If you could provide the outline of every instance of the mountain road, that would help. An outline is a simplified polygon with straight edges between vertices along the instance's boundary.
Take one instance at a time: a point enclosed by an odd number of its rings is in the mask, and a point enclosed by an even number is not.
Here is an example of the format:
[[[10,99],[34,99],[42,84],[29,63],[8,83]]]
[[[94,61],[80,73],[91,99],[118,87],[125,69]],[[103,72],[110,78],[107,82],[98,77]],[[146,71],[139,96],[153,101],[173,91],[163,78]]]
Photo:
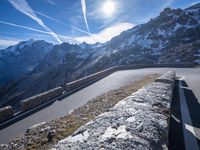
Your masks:
[[[23,119],[1,130],[0,131],[0,144],[7,144],[11,140],[24,133],[26,130],[28,128],[35,124],[42,122],[47,122],[64,116],[72,110],[85,104],[90,100],[95,97],[107,92],[111,90],[117,89],[135,80],[139,80],[145,76],[155,73],[161,74],[165,73],[170,70],[176,71],[177,76],[181,77],[187,84],[193,92],[196,98],[191,100],[196,100],[196,104],[200,105],[200,68],[147,68],[143,69],[127,70],[122,71],[118,71],[98,81],[67,97],[62,100],[56,101],[47,107],[34,113]]]

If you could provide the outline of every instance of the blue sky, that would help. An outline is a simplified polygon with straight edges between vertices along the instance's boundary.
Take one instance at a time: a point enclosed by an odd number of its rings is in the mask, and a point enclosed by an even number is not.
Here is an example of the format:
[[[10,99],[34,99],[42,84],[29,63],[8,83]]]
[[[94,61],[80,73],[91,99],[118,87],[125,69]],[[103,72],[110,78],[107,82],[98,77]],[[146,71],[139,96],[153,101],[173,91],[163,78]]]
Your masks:
[[[74,43],[86,41],[88,43],[105,42],[124,31],[136,25],[147,22],[150,19],[157,16],[165,7],[180,8],[185,8],[200,1],[194,0],[152,0],[150,3],[150,0],[0,0],[0,48],[2,48],[18,43],[19,41],[32,39],[39,40],[44,40],[57,44],[55,43],[67,42]],[[107,8],[103,9],[107,1],[112,2],[113,10]]]

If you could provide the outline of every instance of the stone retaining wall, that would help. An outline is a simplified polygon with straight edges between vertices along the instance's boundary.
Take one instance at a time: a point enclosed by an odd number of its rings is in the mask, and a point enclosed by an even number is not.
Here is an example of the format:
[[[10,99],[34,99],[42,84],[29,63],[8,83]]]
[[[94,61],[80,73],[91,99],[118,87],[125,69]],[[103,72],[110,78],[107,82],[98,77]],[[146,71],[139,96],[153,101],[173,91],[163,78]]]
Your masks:
[[[93,149],[95,150],[100,149],[104,150],[109,149],[119,150],[124,149],[135,149],[139,150],[148,149],[162,149],[167,148],[168,140],[169,123],[170,109],[170,104],[172,99],[175,76],[175,72],[170,72],[160,77],[156,82],[149,84],[118,103],[111,109],[107,112],[102,114],[97,117],[92,121],[81,127],[74,133],[70,136],[65,139],[61,140],[54,148],[58,150],[71,149],[81,150],[84,149]],[[171,81],[173,82],[164,82],[167,80]],[[160,80],[163,78],[165,80]]]
[[[7,106],[5,107],[0,109],[0,123],[6,120],[7,120],[13,116],[13,110],[11,106]]]
[[[59,96],[62,95],[63,89],[62,87],[58,87],[56,88],[55,88],[51,90],[40,94],[29,98],[21,101],[20,103],[21,107],[21,110],[24,111],[28,110],[37,106],[49,100]]]
[[[118,70],[118,67],[112,67],[107,69],[96,73],[80,79],[73,81],[69,83],[66,83],[66,87],[65,91],[71,91],[80,87],[87,84],[103,78],[109,75]]]
[[[70,83],[66,83],[65,88],[66,86],[65,91],[71,91],[75,89],[80,87],[81,86],[91,82],[94,81],[98,80],[110,74],[111,74],[116,71],[123,70],[137,69],[142,68],[148,68],[155,67],[153,68],[164,67],[193,67],[193,64],[188,63],[184,63],[182,64],[144,64],[146,65],[141,64],[135,65],[131,65],[117,66],[109,68],[94,74],[88,76],[71,82]]]
[[[175,81],[175,72],[173,71],[171,71],[161,76],[154,81],[159,82],[161,82],[170,84],[174,85]]]

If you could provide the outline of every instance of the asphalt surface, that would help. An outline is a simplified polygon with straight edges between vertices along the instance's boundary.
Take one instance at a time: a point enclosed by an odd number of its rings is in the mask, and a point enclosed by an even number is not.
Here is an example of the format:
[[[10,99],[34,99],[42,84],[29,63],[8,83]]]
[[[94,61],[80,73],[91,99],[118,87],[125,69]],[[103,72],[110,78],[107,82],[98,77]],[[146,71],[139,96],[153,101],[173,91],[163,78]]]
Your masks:
[[[195,94],[194,94],[192,90],[184,80],[184,76],[182,79],[176,81],[176,82],[174,90],[174,96],[172,101],[171,110],[170,128],[169,133],[169,149],[172,150],[177,150],[181,149],[182,150],[199,150],[200,148],[200,115],[199,117],[200,111],[200,104]]]
[[[170,70],[175,70],[177,74],[185,77],[185,80],[189,87],[193,90],[195,97],[199,100],[198,104],[200,104],[200,68],[149,68],[145,69],[140,69],[132,70],[118,71],[85,88],[67,97],[60,101],[56,101],[47,107],[11,125],[1,130],[0,131],[0,144],[6,144],[11,140],[24,133],[26,129],[35,124],[42,122],[46,122],[64,116],[69,112],[76,108],[81,106],[87,103],[91,99],[97,96],[107,92],[121,87],[122,86],[126,85],[132,81],[141,79],[145,76],[153,73],[157,73],[161,74],[165,73]]]

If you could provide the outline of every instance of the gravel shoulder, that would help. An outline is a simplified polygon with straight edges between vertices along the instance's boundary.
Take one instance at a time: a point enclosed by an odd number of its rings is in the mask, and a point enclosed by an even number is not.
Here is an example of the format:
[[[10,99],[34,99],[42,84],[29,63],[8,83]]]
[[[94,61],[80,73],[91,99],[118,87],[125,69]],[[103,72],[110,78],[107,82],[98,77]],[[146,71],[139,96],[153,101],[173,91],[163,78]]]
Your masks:
[[[19,137],[12,141],[7,145],[1,145],[0,148],[5,150],[10,149],[22,150],[24,149],[28,150],[41,149],[49,149],[55,144],[62,139],[70,135],[80,127],[88,122],[92,120],[101,113],[106,112],[121,100],[125,98],[144,86],[145,85],[154,81],[160,75],[156,74],[153,74],[146,76],[140,80],[131,82],[127,85],[120,88],[101,95],[95,98],[90,100],[87,104],[74,110],[67,115],[59,119],[51,121],[52,122],[43,122],[39,124],[33,126],[29,128],[23,136],[19,136]]]

